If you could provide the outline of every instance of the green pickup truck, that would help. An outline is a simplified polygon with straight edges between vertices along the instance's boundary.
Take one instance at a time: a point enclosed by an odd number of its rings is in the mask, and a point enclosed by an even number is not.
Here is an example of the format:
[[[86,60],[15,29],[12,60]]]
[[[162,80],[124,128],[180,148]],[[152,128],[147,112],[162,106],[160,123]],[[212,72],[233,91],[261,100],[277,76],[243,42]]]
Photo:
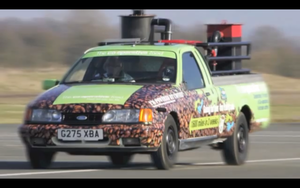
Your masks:
[[[241,165],[246,161],[249,142],[249,133],[267,127],[269,123],[270,114],[268,89],[262,77],[258,74],[235,71],[212,71],[209,65],[209,61],[214,58],[221,61],[222,57],[205,55],[200,52],[199,47],[211,52],[215,49],[210,47],[248,45],[248,43],[239,42],[207,43],[171,40],[167,37],[163,40],[148,43],[141,41],[124,39],[117,42],[106,42],[88,50],[82,56],[70,69],[61,80],[44,80],[43,87],[46,91],[28,104],[23,124],[19,128],[19,134],[26,147],[27,156],[33,168],[46,168],[50,166],[56,152],[65,152],[71,155],[107,155],[114,165],[126,165],[134,154],[149,154],[158,169],[170,169],[175,165],[178,152],[198,148],[204,145],[209,145],[214,149],[221,149],[226,164]]]

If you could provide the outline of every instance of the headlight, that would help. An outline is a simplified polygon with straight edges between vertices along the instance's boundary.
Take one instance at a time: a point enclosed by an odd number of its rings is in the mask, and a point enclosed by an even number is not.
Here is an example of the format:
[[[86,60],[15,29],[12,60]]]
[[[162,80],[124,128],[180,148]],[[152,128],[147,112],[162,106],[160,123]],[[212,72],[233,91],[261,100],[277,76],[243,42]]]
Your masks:
[[[153,114],[151,109],[122,109],[118,110],[111,110],[104,114],[102,118],[102,122],[105,123],[116,123],[114,122],[122,123],[120,122],[128,123],[132,123],[143,122],[147,123],[148,122],[152,122],[153,117],[152,119]]]
[[[31,117],[30,121],[37,122],[61,122],[62,116],[61,112],[57,111],[58,110],[46,109],[33,109],[31,113]]]

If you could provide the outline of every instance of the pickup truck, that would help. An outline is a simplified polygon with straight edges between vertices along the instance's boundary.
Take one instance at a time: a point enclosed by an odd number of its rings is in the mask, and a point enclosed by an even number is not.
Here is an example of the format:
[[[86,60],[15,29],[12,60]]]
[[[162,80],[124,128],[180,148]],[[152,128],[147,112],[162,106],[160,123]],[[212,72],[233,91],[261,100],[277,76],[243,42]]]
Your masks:
[[[50,79],[43,82],[43,88],[47,90],[28,104],[23,122],[19,129],[20,136],[26,147],[26,152],[32,168],[48,168],[53,160],[53,156],[58,152],[65,152],[71,155],[107,155],[113,164],[119,166],[126,165],[131,159],[134,154],[149,154],[156,168],[166,170],[174,167],[176,163],[178,152],[198,148],[204,145],[208,145],[215,149],[221,150],[225,162],[230,165],[240,165],[246,162],[249,140],[249,133],[265,128],[269,125],[269,119],[270,113],[268,88],[261,75],[252,73],[244,74],[222,74],[214,75],[208,66],[207,59],[197,47],[209,47],[208,43],[198,44],[175,44],[168,40],[150,44],[135,43],[123,45],[115,43],[98,46],[87,50],[82,56],[70,69],[61,80]],[[119,70],[120,74],[114,74]]]

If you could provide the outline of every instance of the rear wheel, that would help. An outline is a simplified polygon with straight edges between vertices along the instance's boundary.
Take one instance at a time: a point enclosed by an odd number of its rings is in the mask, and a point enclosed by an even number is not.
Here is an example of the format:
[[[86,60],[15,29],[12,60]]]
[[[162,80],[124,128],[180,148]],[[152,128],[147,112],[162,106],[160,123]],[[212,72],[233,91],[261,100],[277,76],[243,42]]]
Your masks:
[[[27,156],[32,168],[37,169],[44,169],[49,168],[53,160],[55,153],[53,152],[45,152],[37,150],[31,149],[27,149]]]
[[[233,135],[228,138],[227,139],[224,143],[223,148],[223,158],[226,163],[230,165],[240,165],[245,163],[247,157],[248,151],[249,140],[248,133],[249,133],[248,126],[245,116],[241,111],[238,117],[237,124],[234,131]]]
[[[121,166],[126,165],[130,162],[132,158],[132,154],[124,153],[113,153],[115,154],[110,154],[109,156],[110,160],[114,165]]]
[[[163,137],[162,142],[157,152],[151,154],[151,158],[156,168],[161,169],[167,170],[173,167],[176,162],[178,153],[178,132],[177,128],[176,123],[171,115],[167,115],[169,116],[165,122],[165,128]]]

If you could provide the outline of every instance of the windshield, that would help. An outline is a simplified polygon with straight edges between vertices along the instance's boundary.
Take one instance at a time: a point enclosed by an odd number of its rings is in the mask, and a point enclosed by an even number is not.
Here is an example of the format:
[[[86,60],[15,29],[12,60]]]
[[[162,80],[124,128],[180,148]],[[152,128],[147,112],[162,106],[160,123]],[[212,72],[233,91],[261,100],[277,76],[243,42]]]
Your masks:
[[[68,73],[62,83],[70,83],[93,82],[125,82],[148,83],[176,83],[176,78],[177,64],[176,59],[168,57],[148,56],[141,56],[136,55],[132,56],[111,56],[89,57],[83,58],[78,61],[69,73]]]

